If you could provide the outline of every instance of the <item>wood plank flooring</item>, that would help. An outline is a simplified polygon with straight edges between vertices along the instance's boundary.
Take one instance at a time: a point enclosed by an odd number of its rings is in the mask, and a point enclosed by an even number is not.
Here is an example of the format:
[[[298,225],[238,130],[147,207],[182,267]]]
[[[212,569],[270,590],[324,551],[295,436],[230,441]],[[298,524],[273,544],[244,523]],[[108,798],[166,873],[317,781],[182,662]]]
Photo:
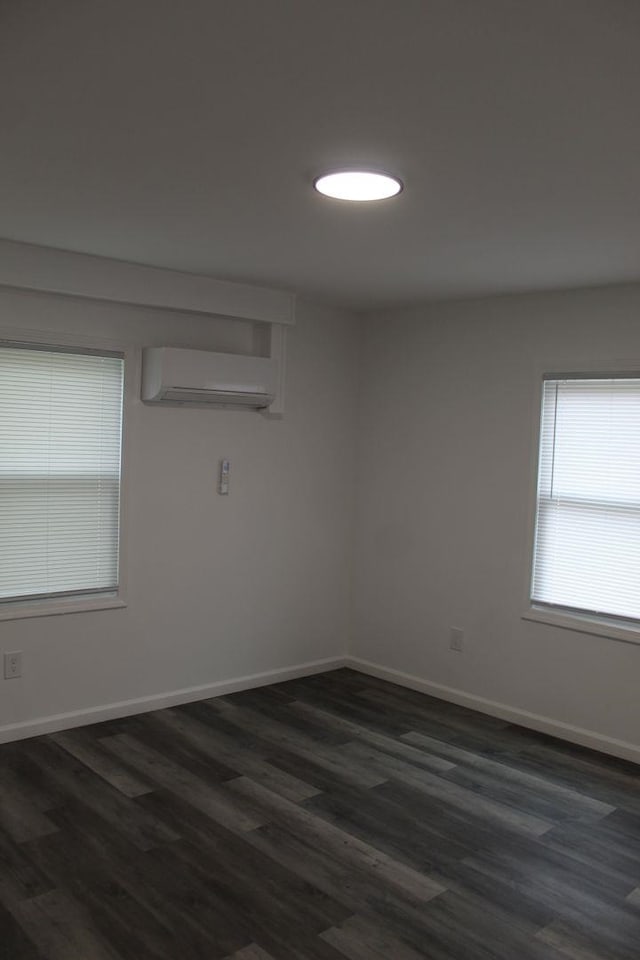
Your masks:
[[[640,768],[348,670],[341,671],[0,747],[0,959],[8,960],[517,960],[640,960]]]

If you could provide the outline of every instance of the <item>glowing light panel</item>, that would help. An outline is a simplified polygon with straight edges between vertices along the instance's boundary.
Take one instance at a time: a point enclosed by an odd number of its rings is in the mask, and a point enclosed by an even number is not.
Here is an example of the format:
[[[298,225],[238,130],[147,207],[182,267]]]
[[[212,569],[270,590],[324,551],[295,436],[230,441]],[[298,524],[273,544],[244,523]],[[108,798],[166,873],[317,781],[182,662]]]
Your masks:
[[[322,194],[332,198],[357,202],[364,202],[385,199],[395,196],[402,190],[402,183],[396,178],[384,174],[366,171],[339,171],[318,177],[314,183],[315,188]]]

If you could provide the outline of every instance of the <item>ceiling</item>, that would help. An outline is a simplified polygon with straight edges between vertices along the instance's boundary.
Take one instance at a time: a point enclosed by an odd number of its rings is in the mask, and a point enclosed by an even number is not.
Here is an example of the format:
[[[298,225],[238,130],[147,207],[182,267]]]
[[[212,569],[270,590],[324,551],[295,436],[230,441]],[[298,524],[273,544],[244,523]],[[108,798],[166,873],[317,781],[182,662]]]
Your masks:
[[[0,237],[279,287],[357,309],[458,296],[640,280],[640,2],[631,0],[211,0],[0,0]],[[407,186],[399,198],[366,205],[327,200],[311,190],[311,179],[325,168],[367,164],[399,174]]]

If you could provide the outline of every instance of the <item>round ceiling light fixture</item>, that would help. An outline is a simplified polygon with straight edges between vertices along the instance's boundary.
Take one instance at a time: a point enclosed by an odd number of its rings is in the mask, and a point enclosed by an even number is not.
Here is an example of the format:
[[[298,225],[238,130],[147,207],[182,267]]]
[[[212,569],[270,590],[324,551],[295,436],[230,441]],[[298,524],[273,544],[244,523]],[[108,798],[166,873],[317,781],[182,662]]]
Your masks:
[[[388,174],[364,170],[342,170],[321,175],[314,180],[314,188],[322,194],[331,198],[356,202],[365,202],[386,199],[397,195],[403,190],[403,184],[399,179]]]

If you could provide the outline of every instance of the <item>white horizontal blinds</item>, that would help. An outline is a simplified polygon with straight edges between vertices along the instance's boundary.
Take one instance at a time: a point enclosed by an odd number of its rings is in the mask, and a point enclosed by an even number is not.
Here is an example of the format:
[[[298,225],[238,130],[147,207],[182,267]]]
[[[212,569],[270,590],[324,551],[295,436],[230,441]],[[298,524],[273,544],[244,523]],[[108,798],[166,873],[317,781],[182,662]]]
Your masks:
[[[118,585],[118,558],[123,364],[121,357],[69,353],[18,347],[0,347],[0,601],[112,590]]]
[[[640,620],[640,379],[549,380],[544,383],[540,445],[537,514],[532,593],[535,602],[587,612]]]

